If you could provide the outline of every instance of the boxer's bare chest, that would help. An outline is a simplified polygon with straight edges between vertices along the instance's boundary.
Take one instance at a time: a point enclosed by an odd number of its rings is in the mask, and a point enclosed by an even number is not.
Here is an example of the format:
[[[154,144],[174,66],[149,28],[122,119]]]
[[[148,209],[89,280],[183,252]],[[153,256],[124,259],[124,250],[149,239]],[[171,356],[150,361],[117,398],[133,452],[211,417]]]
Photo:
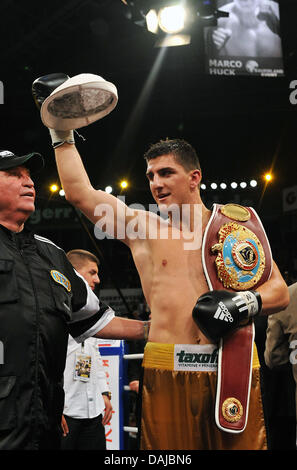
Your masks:
[[[170,289],[173,296],[175,292],[182,291],[189,296],[195,296],[207,290],[207,286],[203,272],[201,252],[201,240],[194,241],[180,237],[176,240],[177,234],[171,234],[167,237],[163,237],[161,233],[158,239],[153,240],[138,242],[132,251],[135,264],[140,276],[144,290],[150,293],[154,285],[158,286],[159,291],[161,286],[166,291]]]

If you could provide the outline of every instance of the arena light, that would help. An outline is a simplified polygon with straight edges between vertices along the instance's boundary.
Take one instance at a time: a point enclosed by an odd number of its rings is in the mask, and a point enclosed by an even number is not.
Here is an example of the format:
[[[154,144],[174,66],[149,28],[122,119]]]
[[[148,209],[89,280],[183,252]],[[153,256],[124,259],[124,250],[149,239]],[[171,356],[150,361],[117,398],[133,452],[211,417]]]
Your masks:
[[[52,184],[50,187],[50,191],[53,193],[58,191],[58,189],[59,189],[57,184]]]
[[[148,31],[154,34],[156,34],[158,30],[158,24],[159,26],[158,19],[158,15],[156,11],[157,10],[151,9],[146,16],[146,23]]]
[[[185,25],[186,11],[182,5],[174,5],[163,8],[159,11],[158,18],[158,22],[161,29],[166,33],[170,34],[177,33],[182,31]]]
[[[191,40],[190,36],[191,35],[178,33],[179,34],[168,34],[163,37],[159,37],[155,43],[155,47],[160,47],[158,48],[165,47],[169,47],[182,46],[190,44]]]
[[[266,173],[264,176],[265,179],[267,183],[270,183],[272,181],[273,177],[271,173]]]
[[[146,27],[149,32],[157,36],[155,47],[163,47],[178,46],[190,44],[191,40],[191,34],[196,31],[199,24],[203,26],[217,26],[217,18],[224,16],[229,16],[229,13],[221,11],[217,8],[217,0],[121,0],[127,6],[126,17],[139,26]]]
[[[248,186],[252,187],[252,188],[257,186],[257,184],[258,184],[256,180],[251,180],[248,185],[248,182],[242,181],[239,183],[235,181],[231,181],[233,182],[227,184],[226,182],[217,183],[213,182],[208,184],[208,189],[214,190],[221,189],[219,190],[224,190],[228,189],[228,187],[232,189],[240,189],[238,188],[244,189],[248,188]],[[200,187],[201,190],[206,190],[207,188],[206,184],[202,183]]]
[[[122,189],[126,189],[128,186],[128,182],[126,180],[122,180],[120,183],[120,186]]]
[[[170,47],[186,45],[190,43],[191,39],[190,35],[184,32],[190,17],[189,13],[181,3],[185,3],[180,1],[180,4],[169,4],[159,9],[158,11],[154,9],[150,10],[146,16],[146,22],[148,31],[158,35],[155,45],[157,47]]]
[[[108,192],[106,193],[111,194],[113,190],[114,189],[110,186],[106,186],[105,188],[105,192]]]
[[[59,194],[61,197],[65,196],[65,192],[62,188],[59,192]]]

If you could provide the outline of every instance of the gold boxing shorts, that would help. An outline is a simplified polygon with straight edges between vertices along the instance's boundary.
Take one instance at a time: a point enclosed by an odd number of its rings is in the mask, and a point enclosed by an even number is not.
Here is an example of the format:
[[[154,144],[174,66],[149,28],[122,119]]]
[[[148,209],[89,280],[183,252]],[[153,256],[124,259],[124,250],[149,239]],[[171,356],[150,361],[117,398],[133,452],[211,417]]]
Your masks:
[[[145,348],[143,362],[144,374],[143,381],[140,450],[267,450],[266,433],[262,404],[260,385],[260,367],[256,348],[254,344],[252,379],[250,396],[248,422],[245,430],[238,434],[233,434],[222,431],[215,425],[215,410],[217,367],[217,349],[215,345],[179,345],[148,342]]]

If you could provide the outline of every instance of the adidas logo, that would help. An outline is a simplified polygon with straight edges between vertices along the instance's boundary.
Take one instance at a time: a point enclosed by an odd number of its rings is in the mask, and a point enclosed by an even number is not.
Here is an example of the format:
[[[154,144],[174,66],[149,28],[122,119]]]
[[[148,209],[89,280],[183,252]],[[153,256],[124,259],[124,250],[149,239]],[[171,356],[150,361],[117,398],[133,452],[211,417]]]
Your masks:
[[[223,302],[219,302],[219,305],[214,315],[214,318],[228,322],[233,322],[233,318],[231,314],[224,304]]]

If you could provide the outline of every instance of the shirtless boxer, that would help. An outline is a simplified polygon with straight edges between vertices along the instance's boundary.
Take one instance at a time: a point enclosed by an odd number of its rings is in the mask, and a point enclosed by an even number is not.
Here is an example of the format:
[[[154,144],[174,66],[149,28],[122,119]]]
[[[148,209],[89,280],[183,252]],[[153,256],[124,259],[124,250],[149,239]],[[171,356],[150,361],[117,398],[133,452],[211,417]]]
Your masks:
[[[151,326],[144,356],[144,378],[142,400],[141,449],[266,449],[265,429],[261,403],[258,363],[255,359],[248,426],[243,433],[237,435],[224,433],[215,425],[213,417],[216,380],[216,359],[217,345],[209,338],[220,337],[220,324],[225,323],[234,328],[245,317],[238,312],[234,316],[235,321],[229,324],[218,320],[208,328],[208,314],[200,317],[199,298],[209,290],[203,271],[200,245],[192,249],[185,248],[188,242],[195,238],[195,208],[201,208],[201,228],[203,233],[212,213],[203,204],[200,195],[201,169],[196,153],[188,143],[180,140],[164,141],[155,145],[146,153],[147,167],[146,173],[154,200],[162,209],[173,205],[182,211],[183,204],[190,208],[190,216],[183,219],[183,227],[175,212],[169,211],[169,222],[165,221],[155,214],[138,210],[132,211],[114,196],[93,188],[74,143],[72,131],[50,131],[59,174],[67,200],[82,211],[94,224],[104,220],[104,226],[113,228],[112,235],[123,232],[122,221],[126,229],[125,238],[119,237],[130,249],[141,280],[143,291],[151,311]],[[251,314],[272,314],[286,307],[288,302],[288,290],[274,262],[270,279],[253,294]],[[175,370],[175,360],[191,357],[208,359],[208,366],[202,371]],[[128,227],[137,218],[136,231],[146,235],[141,237],[132,237]],[[220,300],[220,292],[212,292],[213,300],[217,305]],[[99,211],[103,204],[113,211]],[[149,232],[152,223],[156,229]],[[178,354],[174,347],[179,346]]]
[[[212,32],[212,40],[220,56],[239,56],[262,57],[281,57],[281,40],[279,34],[279,17],[278,6],[275,2],[268,0],[235,0],[219,9],[229,13],[229,18],[218,18],[218,27]]]

